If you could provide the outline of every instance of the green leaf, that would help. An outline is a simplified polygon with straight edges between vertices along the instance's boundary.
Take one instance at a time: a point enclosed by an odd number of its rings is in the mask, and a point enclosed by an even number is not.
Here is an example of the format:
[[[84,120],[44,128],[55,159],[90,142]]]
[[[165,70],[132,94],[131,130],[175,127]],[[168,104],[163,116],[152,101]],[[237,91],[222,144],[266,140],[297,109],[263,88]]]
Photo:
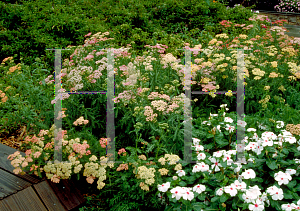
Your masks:
[[[184,187],[188,184],[183,181],[180,181],[178,184],[183,187]]]
[[[293,197],[292,192],[288,190],[287,193],[284,193],[284,198],[287,199],[293,199]]]
[[[222,203],[226,201],[229,197],[225,194],[221,194],[223,195],[220,197],[220,202]]]
[[[267,160],[266,163],[269,168],[273,170],[278,168],[278,167],[275,161],[273,160]]]
[[[284,149],[283,147],[282,152],[287,155],[289,154],[289,150],[285,148]]]
[[[300,184],[296,186],[298,187],[294,188],[298,191],[300,191]]]
[[[218,196],[216,196],[212,198],[211,201],[211,202],[215,202],[221,197]],[[224,195],[224,194],[223,193],[223,195]]]
[[[287,187],[291,190],[297,183],[295,180],[293,180],[287,184]]]

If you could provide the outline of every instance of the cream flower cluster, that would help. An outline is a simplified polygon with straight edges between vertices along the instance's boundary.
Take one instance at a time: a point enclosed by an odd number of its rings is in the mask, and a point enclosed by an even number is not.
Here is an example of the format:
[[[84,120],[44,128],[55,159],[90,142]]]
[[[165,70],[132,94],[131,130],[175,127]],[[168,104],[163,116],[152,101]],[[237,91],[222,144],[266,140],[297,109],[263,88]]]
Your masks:
[[[79,123],[79,125],[86,124],[90,121],[86,120],[84,120],[83,116],[82,116],[76,120],[73,124],[77,126]]]
[[[149,169],[145,166],[141,166],[139,167],[138,168],[138,174],[135,176],[139,179],[145,179],[145,184],[142,183],[140,185],[142,190],[149,191],[149,186],[148,185],[153,185],[152,184],[156,181],[154,179],[155,175],[154,172],[155,174],[155,169],[153,168],[149,168]],[[146,184],[147,184],[148,184],[147,186]]]
[[[176,62],[177,59],[170,53],[166,54],[161,60],[161,64],[165,65],[166,67],[166,65],[171,63]]]
[[[272,56],[276,56],[274,55],[278,53],[278,52],[277,48],[273,45],[267,47],[266,46],[264,51],[267,55]]]
[[[297,66],[297,64],[292,62],[287,62],[288,65],[290,69],[290,72],[296,76],[296,78],[300,79],[300,65]],[[290,76],[290,77],[294,77],[295,78],[294,76]]]
[[[223,34],[218,34],[214,37],[218,38],[222,38],[227,39],[229,38],[226,33],[221,33]]]
[[[159,100],[155,101],[157,100],[153,101],[152,100],[151,104],[156,110],[160,111],[164,111],[168,105],[167,103],[161,100]]]
[[[295,50],[292,46],[287,46],[289,47],[285,47],[280,50],[284,53],[285,52],[286,52],[290,55],[288,56],[295,56],[296,55],[296,51]]]
[[[52,180],[53,175],[54,176],[58,179],[67,179],[71,176],[72,170],[71,172],[72,167],[72,163],[67,162],[65,163],[62,162],[58,163],[54,163],[53,165],[51,161],[50,161],[44,166],[43,170],[45,171],[47,178]],[[58,181],[59,183],[59,180]]]
[[[162,176],[165,175],[167,175],[169,171],[168,169],[164,168],[158,170]]]
[[[161,165],[165,165],[166,161],[169,161],[169,165],[175,165],[178,160],[179,162],[180,157],[177,155],[169,154],[165,154],[165,156],[160,158],[160,159],[157,161],[161,163]],[[176,168],[177,170],[181,170],[179,169],[177,169],[177,168],[180,168],[181,164],[177,164],[180,166],[176,167],[175,171],[176,170]]]
[[[254,68],[252,71],[252,72],[254,75],[258,75],[259,76],[255,76],[254,79],[254,80],[258,80],[261,79],[262,75],[263,77],[265,73],[265,71],[263,71],[258,68]]]

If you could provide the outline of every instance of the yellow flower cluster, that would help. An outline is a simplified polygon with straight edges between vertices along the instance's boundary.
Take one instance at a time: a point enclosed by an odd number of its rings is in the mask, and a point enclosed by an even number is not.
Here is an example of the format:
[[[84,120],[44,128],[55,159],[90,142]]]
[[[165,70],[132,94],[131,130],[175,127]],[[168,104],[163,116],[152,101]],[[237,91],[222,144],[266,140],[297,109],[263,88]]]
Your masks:
[[[272,61],[274,62],[270,62],[272,66],[272,67],[276,68],[278,65],[277,61]]]
[[[292,62],[287,62],[290,69],[290,72],[296,76],[289,76],[290,80],[290,81],[294,79],[295,81],[297,77],[299,80],[300,78],[300,65],[297,66],[297,64]]]
[[[290,55],[288,56],[295,56],[296,54],[295,49],[291,46],[287,46],[289,47],[285,47],[280,50],[284,53],[285,52],[286,52]]]
[[[278,89],[282,91],[282,92],[286,91],[286,90],[282,84]]]
[[[227,39],[229,38],[226,33],[221,33],[223,34],[218,34],[214,37],[218,38],[222,38]]]
[[[168,169],[163,168],[158,170],[162,176],[165,175],[167,175],[169,171]]]
[[[265,71],[263,71],[258,68],[254,68],[252,71],[252,72],[254,75],[258,75],[259,76],[255,76],[254,79],[254,80],[258,80],[261,79],[262,75],[263,77],[265,73]]]
[[[207,44],[210,45],[214,45],[217,41],[217,39],[213,39]]]
[[[270,95],[268,95],[263,99],[258,102],[261,103],[262,103],[262,107],[265,108],[267,108],[267,102],[269,101],[270,97]]]
[[[216,64],[219,63],[219,62],[224,60],[225,58],[225,54],[221,53],[222,54],[216,54],[218,53],[214,54],[213,58],[214,57],[218,57],[217,58],[212,60],[212,62]]]
[[[241,34],[238,36],[242,39],[247,39],[248,36],[243,34]]]

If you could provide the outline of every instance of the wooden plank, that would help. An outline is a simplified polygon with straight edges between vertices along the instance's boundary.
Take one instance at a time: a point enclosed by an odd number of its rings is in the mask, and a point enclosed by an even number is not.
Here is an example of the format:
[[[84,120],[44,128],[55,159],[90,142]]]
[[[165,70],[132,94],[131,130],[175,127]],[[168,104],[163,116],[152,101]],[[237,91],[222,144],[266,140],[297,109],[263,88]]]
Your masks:
[[[47,181],[48,183],[56,194],[56,195],[64,206],[68,209],[66,210],[70,210],[80,205],[85,202],[85,200],[83,196],[79,190],[77,189],[75,184],[70,180],[60,180],[60,183],[54,183],[47,179]]]
[[[57,210],[62,211],[67,210],[61,203],[60,201],[51,187],[46,180],[44,181],[34,185],[34,188],[41,199],[44,203],[48,210],[53,210],[53,211]]]
[[[47,211],[46,207],[45,207],[36,194],[32,187],[29,187],[17,193],[12,195],[5,198],[0,201],[0,210],[3,211],[30,211]]]
[[[1,169],[0,170],[0,199],[1,199],[17,192],[31,186],[32,184],[12,174]]]
[[[15,175],[32,183],[36,183],[35,184],[43,180],[35,175],[31,175],[27,174],[23,175],[17,174],[19,175],[14,174],[13,171],[15,168],[11,165],[11,161],[7,159],[8,156],[18,150],[15,149],[0,143],[0,169],[3,169],[10,172]],[[24,157],[25,157],[25,153],[24,152],[20,152],[20,154]]]

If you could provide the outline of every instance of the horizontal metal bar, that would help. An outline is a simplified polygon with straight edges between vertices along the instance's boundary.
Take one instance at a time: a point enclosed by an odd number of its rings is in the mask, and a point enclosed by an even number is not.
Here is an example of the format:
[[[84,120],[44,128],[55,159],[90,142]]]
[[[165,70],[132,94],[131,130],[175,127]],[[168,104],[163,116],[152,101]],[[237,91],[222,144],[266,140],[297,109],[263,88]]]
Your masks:
[[[61,93],[76,94],[88,94],[101,93],[102,94],[103,93],[104,94],[108,91],[92,91],[88,92],[58,92]]]
[[[216,92],[212,92],[210,93],[219,94],[223,94],[228,93],[237,94],[237,92],[235,91],[230,92],[226,91],[218,91]],[[196,91],[192,91],[191,94],[208,94],[211,92],[206,92]]]

